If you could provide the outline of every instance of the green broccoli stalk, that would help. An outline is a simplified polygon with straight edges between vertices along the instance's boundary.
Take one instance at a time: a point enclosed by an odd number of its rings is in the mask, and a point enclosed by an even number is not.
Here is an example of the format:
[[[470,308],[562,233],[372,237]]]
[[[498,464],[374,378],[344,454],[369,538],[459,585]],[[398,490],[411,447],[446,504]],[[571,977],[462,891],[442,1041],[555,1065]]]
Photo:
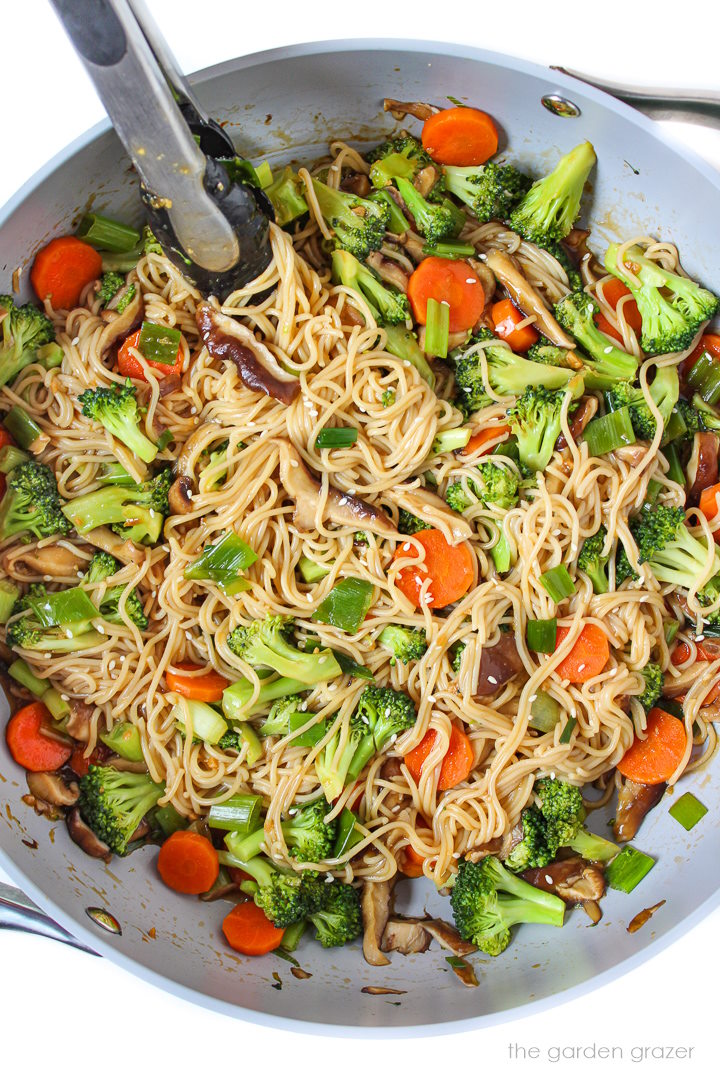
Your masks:
[[[647,562],[659,582],[674,584],[686,589],[694,588],[703,576],[709,580],[720,572],[720,556],[715,545],[710,572],[704,570],[708,557],[708,548],[704,539],[691,534],[684,522],[685,515],[683,509],[663,506],[655,506],[642,512],[638,517],[630,520],[630,529],[638,548],[638,560],[640,565]],[[630,564],[624,549],[617,558],[616,576],[618,582],[637,577]]]
[[[607,536],[607,531],[604,525],[595,534],[585,539],[578,555],[577,566],[578,570],[586,574],[590,579],[595,594],[603,594],[609,592],[609,583],[607,575],[607,568],[610,557],[609,553],[603,556],[603,550]]]
[[[636,301],[642,322],[641,348],[649,355],[658,355],[687,349],[703,324],[717,312],[720,302],[717,297],[691,279],[664,269],[659,263],[647,258],[638,246],[630,247],[624,255],[624,266],[618,265],[619,244],[610,244],[605,257],[605,268],[624,283]],[[632,277],[626,272],[632,270]]]
[[[356,752],[361,744],[367,731],[365,721],[356,712],[351,715],[347,724],[347,737],[343,739],[344,725],[340,723],[315,760],[315,771],[328,801],[332,803],[341,795],[348,779],[348,773]],[[337,713],[325,720],[326,735],[337,721]]]
[[[367,764],[376,753],[380,753],[400,735],[414,726],[417,718],[414,703],[406,693],[387,687],[369,686],[362,693],[358,701],[353,717],[359,726],[361,736],[347,771],[347,776],[351,781],[358,778]]]
[[[330,648],[313,653],[302,652],[284,634],[292,628],[293,622],[288,616],[268,616],[261,620],[255,620],[247,626],[239,626],[228,635],[227,644],[231,651],[250,665],[262,669],[270,669],[282,676],[310,685],[326,683],[342,674],[341,669]]]
[[[542,816],[547,824],[546,838],[550,849],[555,853],[559,848],[568,847],[586,859],[593,861],[607,862],[618,853],[619,847],[610,841],[587,831],[583,826],[586,814],[580,789],[574,785],[557,779],[545,778],[535,784],[535,796]]]
[[[341,284],[355,291],[367,304],[376,322],[381,325],[385,324],[394,325],[406,322],[410,317],[409,303],[406,295],[396,290],[388,289],[368,267],[362,264],[350,253],[341,249],[336,249],[332,256],[332,279],[337,284]]]
[[[390,624],[383,629],[377,640],[385,648],[392,653],[391,666],[398,661],[407,664],[421,659],[428,647],[425,630],[394,624]]]
[[[589,294],[579,291],[565,297],[555,305],[555,315],[559,324],[567,330],[586,351],[587,355],[583,358],[586,366],[585,381],[589,389],[609,390],[618,381],[633,382],[636,376],[638,364],[637,358],[625,352],[595,325],[594,318],[599,312],[599,307]]]
[[[293,807],[289,812],[290,818],[281,824],[281,829],[291,857],[300,862],[318,863],[332,857],[337,836],[338,824],[337,817],[330,821],[325,820],[333,809],[323,796],[310,802]],[[243,861],[248,861],[261,853],[262,846],[266,839],[264,829],[261,828],[244,837],[238,837],[233,846],[233,854]]]
[[[40,539],[58,534],[67,535],[70,531],[70,524],[64,516],[53,471],[47,466],[32,460],[23,460],[18,457],[17,464],[7,473],[5,493],[0,504],[0,540],[5,540],[15,535],[35,536]]]
[[[428,202],[409,180],[398,177],[395,183],[408,210],[414,219],[418,230],[426,239],[431,246],[456,236],[460,230],[457,209],[452,207],[447,200],[437,204]]]
[[[125,855],[132,837],[146,814],[155,806],[165,790],[163,785],[153,782],[149,774],[139,774],[127,772],[104,766],[90,765],[88,773],[79,780],[80,793],[78,803],[82,818],[95,835],[117,855]]]
[[[562,926],[565,912],[565,905],[559,897],[536,888],[508,871],[495,856],[488,856],[476,864],[461,860],[450,900],[456,925],[461,936],[489,955],[497,956],[509,946],[512,926],[523,923],[533,923]]]
[[[431,390],[435,387],[436,378],[434,373],[418,343],[417,337],[405,327],[400,325],[385,327],[386,343],[385,348],[388,353],[412,365],[423,379],[427,382]]]
[[[102,644],[107,640],[105,635],[96,630],[87,622],[50,627],[44,627],[35,619],[27,614],[8,624],[6,632],[6,642],[10,647],[40,653],[65,654],[85,651]]]
[[[101,387],[83,392],[78,399],[82,407],[83,415],[100,424],[146,463],[152,462],[157,455],[158,449],[140,430],[139,425],[141,417],[137,402],[137,391],[128,377],[124,386]]]
[[[411,182],[421,169],[434,163],[418,140],[408,134],[385,142],[371,152],[367,160],[373,164],[370,173],[370,181],[375,188],[389,187],[399,176]]]
[[[323,898],[324,884],[314,876],[306,874],[300,876],[291,872],[283,871],[267,858],[259,855],[245,862],[234,853],[240,834],[228,833],[224,839],[230,855],[220,861],[244,871],[254,879],[254,885],[245,891],[250,892],[256,905],[262,909],[270,921],[278,928],[284,928],[305,919],[310,913],[320,909]]]
[[[589,175],[597,160],[593,146],[588,142],[584,142],[562,157],[551,174],[535,182],[510,217],[510,225],[513,230],[526,239],[543,247],[563,239],[571,230],[578,216],[584,187]]]
[[[652,441],[656,433],[656,422],[648,406],[642,389],[627,382],[617,382],[607,393],[608,404],[613,410],[629,406],[634,433],[638,439]],[[679,399],[679,379],[677,366],[669,366],[658,369],[655,377],[649,387],[650,396],[660,412],[663,420],[663,427],[667,426],[672,412]]]
[[[313,179],[313,187],[320,211],[325,220],[335,233],[335,243],[360,259],[366,258],[369,253],[381,247],[389,219],[389,209],[386,205],[367,200],[353,194],[331,188],[317,179]]]
[[[554,391],[531,386],[517,400],[514,406],[507,411],[510,428],[517,441],[520,460],[525,467],[534,473],[545,469],[552,457],[557,439],[561,432],[561,415],[565,394],[561,391]]]
[[[169,512],[168,493],[172,478],[172,470],[166,469],[138,486],[105,486],[71,500],[64,505],[64,513],[81,535],[101,525],[109,525],[121,535],[138,543],[153,543],[159,536],[165,515]]]
[[[308,206],[302,191],[302,183],[290,166],[286,166],[283,170],[264,191],[273,206],[277,225],[283,227],[308,211]]]
[[[325,884],[322,894],[322,904],[319,910],[309,913],[308,918],[315,928],[317,939],[324,948],[341,946],[356,938],[362,933],[363,925],[360,896],[359,890],[346,883],[335,882]]]
[[[470,208],[479,222],[483,223],[493,220],[506,220],[518,203],[527,193],[531,185],[531,180],[512,166],[503,166],[490,162],[482,166],[444,166],[444,172],[447,190],[458,198]]]
[[[127,586],[120,585],[105,589],[101,597],[100,590],[93,590],[93,597],[103,618],[110,623],[124,625],[125,621],[120,610],[120,603]],[[103,552],[96,552],[89,565],[83,581],[89,584],[100,584],[120,570],[120,563],[110,554]],[[125,597],[123,605],[125,612],[132,622],[142,630],[147,629],[148,623],[141,600],[136,588],[132,588]]]
[[[527,387],[543,387],[550,390],[563,389],[578,373],[566,366],[556,366],[546,363],[540,364],[516,354],[505,344],[483,345],[493,334],[485,329],[472,337],[468,343],[453,351],[452,358],[455,367],[456,403],[465,416],[490,403],[483,380],[480,353],[484,352],[487,364],[488,379],[492,390],[503,396],[520,396]]]
[[[18,307],[11,296],[2,294],[0,298],[0,387],[12,382],[23,369],[36,360],[37,349],[56,340],[52,322],[41,310],[30,302]]]
[[[467,477],[449,484],[445,494],[445,498],[449,506],[458,513],[462,513],[470,507],[479,503],[487,506],[491,505],[506,509],[514,507],[518,501],[519,483],[517,475],[509,469],[488,460],[477,467],[478,481],[471,477]]]
[[[581,360],[584,364],[584,358],[576,351],[553,345],[545,339],[541,338],[538,342],[531,346],[526,355],[528,359],[539,364],[549,364],[560,367],[571,367],[570,359]]]
[[[295,695],[307,690],[306,682],[295,679],[274,676],[261,682],[258,697],[250,704],[255,692],[255,685],[251,680],[243,678],[234,683],[223,692],[222,711],[228,719],[241,721],[263,712],[267,705],[280,699]]]
[[[648,713],[662,696],[664,683],[664,674],[658,663],[650,662],[642,669],[641,674],[644,680],[644,690],[638,697],[639,702]]]

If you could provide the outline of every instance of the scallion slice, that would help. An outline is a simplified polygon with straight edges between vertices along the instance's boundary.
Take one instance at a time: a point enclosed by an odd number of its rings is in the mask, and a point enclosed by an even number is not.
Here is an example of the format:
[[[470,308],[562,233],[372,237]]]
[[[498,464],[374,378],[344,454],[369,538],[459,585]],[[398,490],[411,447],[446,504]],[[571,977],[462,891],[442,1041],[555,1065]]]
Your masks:
[[[250,546],[234,533],[230,531],[213,544],[205,547],[200,555],[184,570],[184,577],[189,580],[213,580],[230,595],[243,590],[248,587],[248,583],[242,584],[241,572],[250,567],[257,559],[257,555]]]
[[[531,717],[530,726],[537,731],[548,733],[554,730],[561,717],[561,706],[551,695],[544,691],[538,691],[531,705]]]
[[[450,306],[445,302],[439,302],[431,297],[427,302],[425,336],[425,354],[443,359],[447,357],[449,344]]]
[[[571,741],[572,734],[577,724],[577,717],[570,717],[567,722],[560,735],[559,742],[562,744],[567,744]]]
[[[588,450],[591,456],[596,457],[604,455],[624,445],[631,445],[637,442],[631,419],[630,409],[626,406],[589,422],[584,432],[584,438],[588,446]]]
[[[290,745],[294,747],[303,747],[307,748],[315,746],[326,732],[326,727],[324,722],[320,722],[312,725],[309,729],[303,732],[292,740]],[[308,723],[314,714],[307,712],[295,712],[290,715],[288,722],[288,728],[290,733],[298,730]]]
[[[555,651],[557,632],[557,618],[537,620],[528,620],[526,627],[526,639],[528,647],[535,652],[551,653]]]
[[[470,427],[460,427],[441,431],[437,434],[433,442],[432,451],[435,455],[452,452],[466,446],[470,439],[471,435],[471,431]]]
[[[145,321],[142,325],[138,342],[138,350],[146,360],[171,366],[176,363],[178,351],[181,341],[181,333],[179,329],[162,326]]]
[[[606,884],[615,890],[627,893],[631,893],[654,866],[655,860],[651,857],[628,845],[609,863],[605,870]]]
[[[707,808],[690,792],[686,792],[669,808],[669,813],[687,832],[691,831],[694,827],[708,812]]]
[[[298,568],[303,579],[308,584],[314,584],[323,579],[331,572],[328,568],[317,563],[305,556],[301,556],[298,562]]]
[[[451,259],[460,259],[474,256],[476,251],[473,245],[460,242],[439,242],[435,245],[429,244],[424,245],[422,249],[423,255]]]
[[[262,796],[246,793],[241,793],[233,796],[225,802],[211,806],[209,812],[207,822],[209,827],[227,831],[237,832],[246,835],[254,832],[261,827],[262,819]]]
[[[188,821],[169,803],[165,805],[158,807],[152,812],[152,818],[166,838],[175,832],[185,830],[188,825]]]
[[[103,215],[92,213],[83,217],[76,233],[77,237],[99,250],[120,253],[128,252],[140,243],[140,233],[132,227],[116,221]]]
[[[665,456],[668,462],[668,470],[667,475],[669,479],[676,483],[684,486],[686,480],[683,468],[681,463],[676,445],[672,443],[663,448],[662,452]]]
[[[337,836],[335,846],[333,853],[333,858],[339,858],[354,847],[358,843],[363,839],[363,835],[357,827],[357,816],[346,806],[342,811],[339,818]]]
[[[708,404],[714,405],[720,402],[720,363],[706,349],[693,365],[686,377],[687,384],[695,392]]]
[[[680,411],[675,406],[671,412],[668,422],[664,428],[663,434],[661,442],[661,446],[685,435],[687,431],[687,427]]]
[[[71,626],[69,625],[86,622],[99,617],[100,613],[91,600],[87,592],[78,587],[74,587],[40,597],[34,596],[28,596],[28,603],[42,627]]]
[[[657,480],[650,480],[647,486],[645,499],[642,508],[645,511],[652,509],[656,505],[658,497],[662,489],[662,485]]]
[[[540,583],[553,601],[558,604],[563,600],[575,594],[576,590],[575,586],[566,567],[561,565],[549,570],[542,574],[539,579]]]
[[[172,432],[168,427],[161,432],[156,444],[160,452],[164,451],[173,440],[174,437]]]
[[[315,445],[317,449],[349,448],[357,441],[358,431],[355,427],[328,427],[323,429],[318,433]]]
[[[374,587],[370,582],[354,577],[343,578],[336,584],[312,615],[313,620],[331,625],[353,634],[358,631],[372,602]]]
[[[43,435],[42,430],[23,408],[19,406],[14,406],[8,411],[2,423],[23,450],[29,450],[35,441]]]
[[[263,161],[259,165],[255,167],[256,176],[261,188],[264,189],[270,186],[273,181],[272,169],[267,161]]]
[[[678,633],[680,624],[678,620],[671,619],[663,620],[664,634],[665,640],[667,645],[671,645],[674,641]]]

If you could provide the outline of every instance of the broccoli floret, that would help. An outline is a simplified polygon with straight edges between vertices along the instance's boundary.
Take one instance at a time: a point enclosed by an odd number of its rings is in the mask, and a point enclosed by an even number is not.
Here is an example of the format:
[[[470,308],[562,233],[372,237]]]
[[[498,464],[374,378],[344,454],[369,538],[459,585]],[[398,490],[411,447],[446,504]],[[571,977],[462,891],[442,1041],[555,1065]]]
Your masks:
[[[113,271],[108,271],[102,274],[99,287],[96,291],[96,298],[101,301],[101,307],[105,308],[124,285],[125,281],[123,275]]]
[[[347,251],[336,249],[332,256],[332,273],[333,281],[352,289],[364,299],[377,323],[392,325],[403,323],[410,318],[410,310],[407,296],[399,291],[387,288],[373,272]]]
[[[80,794],[78,804],[83,819],[91,830],[117,855],[125,854],[132,836],[147,813],[155,806],[165,790],[163,785],[153,782],[149,774],[136,774],[104,766],[90,765],[88,773],[79,780]]]
[[[350,717],[347,727],[347,737],[344,738],[343,724],[338,725],[337,729],[322,749],[315,761],[315,771],[328,801],[332,802],[340,796],[349,778],[349,770],[356,752],[360,746],[367,731],[365,721],[355,712]],[[333,715],[325,721],[326,735],[336,722],[338,715]]]
[[[506,344],[494,344],[483,347],[487,363],[488,379],[493,391],[504,396],[519,396],[529,386],[556,390],[565,387],[577,373],[567,366],[555,366],[547,363],[538,364],[514,353]],[[483,403],[488,400],[485,395],[479,354],[483,339],[476,335],[470,343],[453,352],[453,358],[458,396],[464,411],[476,411],[470,407],[476,398]]]
[[[419,140],[406,131],[402,131],[399,135],[387,139],[374,148],[366,152],[364,156],[367,162],[372,164],[392,154],[410,154],[422,159],[422,165],[428,165],[433,163],[431,158],[427,154]]]
[[[0,387],[12,382],[21,371],[36,359],[36,352],[38,348],[55,340],[55,334],[52,322],[41,310],[30,302],[18,307],[10,295],[0,295]]]
[[[508,871],[496,857],[488,856],[477,863],[461,860],[450,900],[457,928],[461,936],[489,955],[497,956],[509,946],[511,926],[522,923],[537,923],[558,926],[563,924],[565,909],[563,901],[558,897],[538,889]]]
[[[492,220],[506,220],[517,204],[528,191],[531,185],[531,179],[512,166],[503,166],[490,162],[483,166],[445,166],[444,171],[447,190],[457,197],[471,209],[481,224]]]
[[[253,878],[257,886],[252,893],[255,904],[260,907],[276,927],[284,928],[305,919],[310,913],[319,910],[322,903],[324,886],[315,876],[307,874],[299,875],[281,870],[270,860],[261,855],[245,861],[234,856],[231,864],[243,870]],[[232,854],[233,834],[229,834],[226,843]]]
[[[580,357],[574,350],[570,350],[557,346],[553,345],[546,340],[541,338],[538,342],[531,346],[526,355],[528,359],[539,364],[548,364],[560,367],[571,367],[570,360],[571,357]]]
[[[221,737],[217,744],[218,747],[223,750],[232,750],[239,754],[244,746],[245,742],[242,732],[234,728],[229,728],[227,732]]]
[[[101,387],[85,391],[79,398],[83,415],[100,424],[146,463],[152,462],[157,455],[158,449],[140,430],[139,425],[141,417],[137,402],[137,391],[129,377],[124,386]]]
[[[84,579],[89,584],[93,584],[101,582],[116,573],[120,565],[117,559],[109,553],[102,551],[96,551],[89,564]]]
[[[200,491],[211,491],[221,489],[227,478],[227,469],[220,471],[219,467],[226,464],[229,441],[225,439],[209,453],[205,453],[201,458],[201,465],[198,476]],[[244,444],[240,443],[238,447],[242,448]],[[212,471],[212,478],[209,477]]]
[[[69,501],[64,507],[64,513],[81,535],[101,525],[111,525],[118,534],[139,543],[153,543],[158,539],[165,515],[169,512],[168,493],[172,478],[171,469],[165,469],[152,478],[139,485],[127,486],[105,486]]]
[[[411,182],[400,177],[396,181],[397,188],[420,233],[424,236],[431,246],[457,235],[462,224],[458,219],[458,211],[446,199],[442,203],[430,202],[424,198]]]
[[[373,164],[370,173],[370,180],[374,187],[381,188],[391,185],[394,180],[401,177],[411,182],[421,169],[434,163],[426,152],[419,141],[411,136],[407,135],[386,142],[377,147],[367,159]]]
[[[548,243],[541,245],[544,249],[555,258],[565,272],[568,279],[570,290],[575,291],[582,291],[583,287],[582,276],[576,266],[573,262],[565,246],[561,243]]]
[[[552,173],[533,184],[510,218],[510,227],[526,239],[541,246],[562,240],[570,232],[579,213],[581,199],[586,181],[597,160],[593,146],[588,142],[584,142],[562,157]]]
[[[511,470],[488,460],[477,467],[478,481],[471,477],[466,477],[449,485],[446,491],[445,498],[449,506],[457,512],[462,513],[471,506],[479,502],[486,506],[492,505],[507,509],[517,505],[518,499],[519,482],[516,474]]]
[[[394,405],[396,398],[396,391],[393,389],[388,389],[383,392],[381,400],[384,408]]]
[[[313,187],[321,214],[329,226],[334,230],[336,246],[345,249],[360,259],[364,259],[371,251],[379,249],[383,242],[389,219],[389,209],[386,205],[364,199],[356,195],[331,188],[317,179],[313,179]]]
[[[263,737],[272,736],[286,736],[290,730],[289,725],[291,717],[299,713],[309,719],[312,714],[303,710],[304,700],[300,694],[290,694],[275,701],[267,717],[263,722],[260,728],[260,733]]]
[[[364,531],[358,531],[353,534],[353,545],[360,547],[365,547],[369,545],[370,541],[368,533]]]
[[[400,508],[398,518],[398,531],[403,534],[407,535],[411,535],[429,528],[428,524],[405,509]]]
[[[607,862],[619,852],[619,847],[610,841],[589,832],[583,826],[586,814],[580,789],[572,784],[556,779],[546,778],[537,782],[534,789],[536,800],[543,818],[547,824],[546,839],[553,858],[560,847],[569,847],[584,858],[593,861]]]
[[[547,825],[538,807],[532,806],[523,811],[520,823],[522,831],[522,838],[513,847],[509,855],[505,861],[505,865],[514,872],[521,872],[527,869],[545,866],[554,858],[555,849],[548,846]]]
[[[698,592],[697,596],[699,604],[704,608],[709,607],[715,603],[720,595],[720,577],[715,577],[706,584],[701,592]],[[720,608],[712,613],[704,617],[705,626],[720,635]]]
[[[461,668],[463,653],[467,646],[465,642],[459,640],[452,648],[451,666],[454,672],[459,673]]]
[[[270,669],[287,678],[295,679],[308,685],[327,682],[341,675],[341,669],[331,650],[324,649],[314,653],[300,651],[284,634],[292,628],[293,622],[289,617],[268,615],[264,619],[252,621],[248,626],[239,626],[228,635],[227,643],[231,651],[251,665],[258,668]]]
[[[599,307],[591,296],[585,292],[577,291],[566,296],[555,305],[555,315],[558,321],[586,350],[587,356],[583,357],[587,370],[584,378],[589,389],[611,389],[617,381],[633,382],[635,378],[638,364],[637,358],[625,352],[595,325],[594,318],[599,312]]]
[[[308,917],[315,927],[316,938],[324,948],[341,946],[354,939],[362,933],[363,925],[360,896],[359,891],[350,884],[340,882],[326,883],[322,893],[321,907],[317,911],[310,913]]]
[[[289,819],[283,822],[281,826],[282,832],[292,858],[300,862],[317,863],[332,857],[337,836],[338,822],[337,817],[327,823],[325,819],[331,812],[332,808],[323,796],[312,801],[291,809]],[[262,828],[233,843],[233,853],[244,862],[258,855],[266,838]]]
[[[15,535],[33,535],[40,539],[58,534],[67,535],[71,527],[63,512],[54,475],[49,467],[36,461],[22,460],[6,475],[7,488],[0,504],[0,541]]]
[[[430,389],[434,389],[436,380],[435,375],[418,343],[417,337],[405,327],[397,325],[385,327],[386,343],[386,351],[392,355],[411,364],[428,384]]]
[[[703,323],[711,318],[717,312],[720,302],[716,296],[693,281],[663,268],[659,263],[647,258],[638,246],[630,247],[624,255],[624,267],[618,264],[619,245],[611,244],[606,252],[605,263],[606,269],[621,280],[631,292],[637,304],[642,322],[641,345],[646,354],[658,355],[687,349]],[[633,278],[627,274],[628,267],[632,270]]]
[[[553,391],[540,387],[529,387],[507,412],[511,430],[517,439],[520,460],[525,467],[534,473],[545,469],[552,457],[557,439],[561,432],[561,414],[565,394],[560,391]]]
[[[421,659],[428,647],[425,630],[391,624],[384,628],[378,638],[379,643],[393,654],[392,665],[398,660],[403,663],[409,663]]]
[[[276,225],[283,227],[308,211],[308,206],[303,194],[302,182],[289,165],[278,176],[264,191],[272,204],[274,210]]]
[[[609,553],[603,556],[603,550],[607,536],[607,531],[604,525],[595,534],[585,539],[579,553],[577,563],[578,570],[582,571],[589,577],[595,594],[603,594],[609,592],[609,583],[607,575],[607,567],[609,560]]]
[[[7,625],[6,642],[10,647],[23,649],[41,653],[66,653],[81,652],[103,643],[106,639],[102,633],[93,629],[92,625],[87,622],[51,627],[43,627],[33,616],[25,615]]]
[[[645,711],[649,712],[661,697],[663,692],[664,680],[664,674],[658,663],[650,662],[642,669],[641,674],[644,680],[644,689],[642,693],[638,698]]]
[[[684,523],[685,512],[680,508],[656,506],[643,512],[638,517],[630,520],[629,526],[638,548],[638,560],[641,565],[647,562],[659,582],[674,584],[687,589],[692,588],[703,574],[710,579],[720,572],[720,558],[715,547],[709,576],[704,569],[708,559],[708,548],[704,539],[691,534]],[[637,577],[631,566],[624,550],[618,555],[616,573],[617,581]]]
[[[98,591],[96,603],[101,614],[107,622],[123,625],[125,621],[120,610],[120,602],[127,586],[119,585],[105,590],[101,598]],[[92,558],[84,579],[89,584],[97,584],[116,573],[120,565],[114,557],[104,552],[97,552]],[[147,629],[148,621],[137,589],[133,588],[125,598],[123,606],[128,617],[141,630]]]
[[[628,405],[634,432],[638,439],[652,441],[656,433],[656,422],[648,407],[642,389],[626,382],[618,382],[608,392],[608,403],[612,409],[618,409]],[[679,397],[679,379],[677,367],[670,366],[658,369],[654,379],[649,388],[650,396],[660,411],[665,428]]]
[[[146,224],[143,228],[141,237],[142,253],[145,255],[152,254],[163,255],[163,251],[162,247],[150,226]]]

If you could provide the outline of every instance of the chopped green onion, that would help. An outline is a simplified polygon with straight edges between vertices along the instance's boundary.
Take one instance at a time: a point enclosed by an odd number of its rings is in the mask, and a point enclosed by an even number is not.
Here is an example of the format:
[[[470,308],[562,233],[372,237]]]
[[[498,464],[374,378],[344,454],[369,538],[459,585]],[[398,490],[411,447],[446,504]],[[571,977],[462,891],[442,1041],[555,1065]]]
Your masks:
[[[15,605],[20,596],[20,589],[13,583],[7,579],[0,579],[0,624],[5,625],[12,614]]]
[[[498,539],[490,550],[490,552],[495,568],[498,573],[504,573],[508,572],[512,564],[512,550],[509,542],[504,532],[504,528],[500,524]]]
[[[290,961],[295,967],[296,961],[292,954],[298,947],[302,938],[306,928],[306,923],[304,919],[288,926],[284,932],[280,947],[272,951],[281,958]]]
[[[675,444],[670,444],[663,448],[662,452],[665,456],[668,462],[668,468],[667,477],[672,481],[683,486],[685,485],[685,474],[679,456],[677,448]]]
[[[327,427],[318,432],[315,445],[317,449],[348,448],[354,445],[357,440],[358,434],[357,428],[353,427],[341,427],[337,428]]]
[[[98,476],[99,482],[105,485],[133,486],[135,482],[133,478],[120,463],[114,462],[103,465]]]
[[[528,620],[526,627],[526,639],[528,647],[535,652],[551,653],[555,651],[557,632],[557,618],[537,620]]]
[[[261,164],[255,167],[255,173],[260,187],[264,189],[270,186],[273,181],[272,169],[267,161],[263,161]]]
[[[708,812],[707,808],[690,792],[685,792],[669,809],[670,814],[687,832],[691,831],[694,827]]]
[[[435,437],[432,448],[432,453],[436,455],[451,452],[466,446],[470,439],[471,435],[471,430],[468,426],[440,431]]]
[[[330,569],[317,563],[305,556],[301,556],[298,562],[298,568],[304,580],[307,584],[313,584],[323,579],[330,573]]]
[[[162,326],[146,321],[142,323],[138,345],[138,350],[146,360],[172,366],[176,363],[179,348],[181,341],[181,333],[179,329]]]
[[[215,828],[247,835],[260,829],[262,820],[262,796],[254,794],[239,793],[222,803],[215,804],[210,807],[207,822],[210,828]]]
[[[575,594],[576,590],[575,586],[565,565],[559,565],[547,571],[540,576],[540,583],[553,601],[558,604],[563,600]]]
[[[668,421],[664,428],[661,442],[661,446],[685,435],[687,431],[687,427],[680,411],[675,406],[672,410]]]
[[[48,370],[58,367],[62,364],[64,353],[62,347],[54,341],[45,345],[39,347],[36,351],[36,360],[42,367]]]
[[[29,691],[36,698],[40,699],[47,690],[51,689],[51,684],[48,679],[40,678],[34,674],[25,660],[19,659],[13,662],[8,669],[8,673],[12,679]]]
[[[187,819],[182,816],[170,803],[166,805],[158,807],[152,812],[152,818],[166,838],[178,831],[184,831],[188,825]]]
[[[371,670],[358,662],[351,656],[333,648],[332,652],[343,674],[347,674],[357,678],[374,681],[374,676]],[[305,642],[304,650],[308,652],[312,652],[317,648],[323,648],[321,641],[317,638],[307,638]]]
[[[687,384],[695,392],[699,394],[703,401],[710,405],[714,405],[720,402],[720,364],[711,354],[709,350],[705,350],[693,365],[686,377]]]
[[[65,626],[71,624],[85,622],[99,617],[100,613],[91,600],[87,592],[78,587],[74,587],[40,597],[28,596],[28,603],[42,627]]]
[[[228,725],[224,717],[210,705],[200,701],[184,699],[182,703],[175,705],[171,714],[177,726],[186,737],[187,733],[185,725],[186,709],[192,721],[193,739],[216,745],[228,730]]]
[[[233,728],[240,733],[242,739],[246,746],[246,758],[248,765],[252,766],[255,762],[261,758],[263,754],[263,749],[262,744],[254,728],[249,722],[244,721],[240,721],[233,724]]]
[[[390,212],[388,224],[388,231],[395,235],[400,235],[410,230],[410,224],[398,205],[389,193],[384,190],[377,190],[368,196],[371,201],[388,206]]]
[[[92,213],[83,217],[76,233],[77,237],[99,250],[120,253],[128,252],[140,243],[140,233],[131,227],[99,214]]]
[[[667,645],[671,645],[674,641],[678,633],[680,624],[678,620],[671,619],[663,620],[664,634],[665,640]]]
[[[589,422],[584,431],[584,438],[588,446],[589,454],[594,457],[602,456],[624,445],[632,445],[638,441],[634,431],[629,407],[626,406]]]
[[[55,721],[60,721],[71,713],[69,704],[55,688],[51,687],[43,693],[41,700],[48,710]]]
[[[354,577],[347,577],[337,583],[311,616],[313,620],[331,625],[352,634],[357,633],[371,605],[374,589],[373,583]]]
[[[230,596],[251,587],[241,576],[241,572],[253,565],[258,556],[249,545],[233,532],[229,532],[213,544],[205,547],[200,555],[184,570],[184,577],[189,580],[210,580],[216,582]]]
[[[567,722],[561,733],[559,740],[560,744],[567,744],[571,741],[572,734],[577,724],[577,717],[570,717]]]
[[[358,843],[363,839],[363,834],[357,827],[357,817],[348,807],[344,807],[340,815],[338,823],[338,829],[335,846],[333,853],[333,858],[339,858],[354,847]]]
[[[34,442],[43,435],[42,430],[21,406],[13,406],[6,415],[3,421],[4,426],[23,450],[30,450]]]
[[[607,885],[616,890],[627,893],[631,893],[653,867],[655,863],[654,859],[627,844],[605,869],[605,874]]]
[[[326,727],[324,721],[311,726],[308,730],[303,732],[292,740],[290,745],[294,747],[303,747],[307,748],[315,746],[326,732]],[[288,720],[288,725],[289,733],[296,731],[303,727],[315,715],[307,711],[303,712],[295,712],[291,714]]]
[[[172,431],[168,428],[165,428],[161,433],[156,443],[157,447],[160,452],[164,451],[173,440],[174,438]]]
[[[460,242],[438,242],[436,245],[428,244],[423,246],[422,251],[423,255],[451,259],[458,259],[470,257],[476,255],[476,250],[473,245]]]
[[[445,302],[439,302],[431,297],[427,302],[425,334],[425,345],[424,350],[426,354],[443,359],[447,357],[449,344],[450,306]]]
[[[0,449],[0,473],[7,474],[19,465],[30,460],[30,455],[26,452],[17,447],[7,444]]]
[[[642,508],[645,511],[652,509],[656,505],[658,496],[662,490],[662,486],[657,480],[650,480],[647,486],[645,499]]]
[[[100,734],[101,741],[115,753],[129,761],[141,763],[144,759],[139,730],[131,721],[126,721],[116,724],[109,732]]]
[[[538,691],[531,705],[531,725],[535,730],[547,733],[554,730],[561,717],[561,708],[559,704],[551,695],[544,691]]]

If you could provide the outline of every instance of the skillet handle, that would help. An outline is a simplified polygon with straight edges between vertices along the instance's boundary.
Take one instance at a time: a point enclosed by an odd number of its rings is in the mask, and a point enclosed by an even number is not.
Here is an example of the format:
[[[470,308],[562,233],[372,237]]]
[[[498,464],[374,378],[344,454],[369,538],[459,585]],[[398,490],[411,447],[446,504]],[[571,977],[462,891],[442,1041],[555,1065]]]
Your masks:
[[[22,891],[4,882],[0,882],[0,929],[15,930],[42,936],[67,944],[92,955],[99,955],[94,951],[76,939],[37,907]]]
[[[695,90],[625,86],[618,83],[601,80],[561,66],[552,66],[550,70],[555,70],[606,92],[630,105],[654,120],[663,121],[686,122],[720,131],[720,93],[711,89]]]

